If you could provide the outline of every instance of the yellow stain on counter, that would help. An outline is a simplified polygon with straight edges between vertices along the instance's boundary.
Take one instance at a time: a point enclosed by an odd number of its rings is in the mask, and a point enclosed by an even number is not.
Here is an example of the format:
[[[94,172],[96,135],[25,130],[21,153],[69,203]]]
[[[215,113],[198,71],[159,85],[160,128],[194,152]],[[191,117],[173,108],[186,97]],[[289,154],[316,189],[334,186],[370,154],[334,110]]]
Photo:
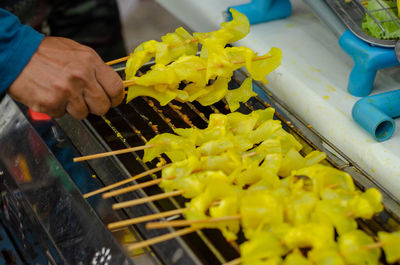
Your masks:
[[[367,139],[366,142],[369,143],[373,141],[371,139]]]
[[[285,28],[291,28],[295,25],[291,24],[287,24],[286,23]]]
[[[312,72],[321,72],[321,69],[313,67],[314,66],[309,66],[309,68],[311,71]]]
[[[326,85],[326,86],[328,90],[328,92],[336,92],[336,90],[333,86],[329,85]]]
[[[375,173],[375,170],[373,169],[370,170],[372,171],[370,172]]]
[[[326,100],[330,99],[329,98],[329,96],[326,95],[322,97],[325,99]]]

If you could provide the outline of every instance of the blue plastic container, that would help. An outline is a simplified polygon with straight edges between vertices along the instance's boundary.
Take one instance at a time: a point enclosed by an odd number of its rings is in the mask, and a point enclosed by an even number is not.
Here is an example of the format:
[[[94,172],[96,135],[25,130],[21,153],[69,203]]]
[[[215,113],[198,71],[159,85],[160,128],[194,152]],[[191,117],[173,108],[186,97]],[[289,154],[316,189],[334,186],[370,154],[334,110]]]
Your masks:
[[[391,137],[395,130],[395,123],[393,118],[400,116],[400,90],[393,91],[371,96],[360,99],[353,107],[352,112],[353,119],[371,135],[378,141],[385,141]]]
[[[283,18],[290,16],[292,9],[291,4],[289,0],[252,0],[250,3],[229,7],[227,11],[228,16],[228,20],[233,19],[229,11],[229,8],[233,8],[238,11],[244,14],[248,17],[250,24],[255,24]]]

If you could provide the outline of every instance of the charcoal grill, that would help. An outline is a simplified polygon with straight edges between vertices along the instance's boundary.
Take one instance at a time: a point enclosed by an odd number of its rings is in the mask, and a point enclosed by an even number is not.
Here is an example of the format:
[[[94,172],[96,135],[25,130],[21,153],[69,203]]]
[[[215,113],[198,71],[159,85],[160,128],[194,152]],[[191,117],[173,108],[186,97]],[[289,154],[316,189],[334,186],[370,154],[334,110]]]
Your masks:
[[[237,242],[228,243],[216,229],[205,229],[155,245],[141,251],[130,253],[122,250],[131,243],[170,232],[174,229],[146,230],[144,223],[109,232],[104,225],[114,221],[136,217],[183,207],[185,199],[180,196],[116,211],[111,210],[110,204],[156,194],[163,192],[157,187],[146,188],[103,201],[99,195],[85,200],[81,194],[111,184],[155,167],[158,161],[143,163],[142,159],[143,151],[93,160],[77,164],[72,163],[72,157],[142,145],[156,135],[167,132],[172,133],[174,128],[206,127],[211,113],[230,113],[224,100],[206,108],[196,102],[190,103],[173,102],[161,107],[156,100],[144,96],[110,110],[104,117],[90,116],[81,122],[68,117],[49,122],[33,122],[25,114],[26,110],[7,97],[0,104],[1,113],[6,108],[10,114],[0,116],[0,172],[4,213],[1,219],[5,226],[8,219],[17,224],[10,227],[8,233],[15,236],[14,241],[19,242],[30,233],[40,242],[40,250],[47,254],[48,264],[220,264],[239,257]],[[302,152],[306,154],[316,149],[328,153],[326,163],[350,173],[361,190],[374,186],[383,193],[385,210],[372,220],[359,220],[359,226],[372,235],[379,230],[391,231],[399,228],[400,205],[391,194],[374,182],[373,178],[364,172],[353,162],[293,113],[262,84],[255,82],[254,88],[258,95],[242,105],[238,111],[245,113],[271,106],[276,109],[275,118],[281,120],[283,127],[296,137],[304,146]],[[237,88],[246,77],[246,73],[240,70],[235,73],[228,87]],[[26,157],[30,179],[21,172],[21,163],[18,153]],[[33,244],[26,242],[18,247],[22,257],[25,249]],[[142,179],[138,183],[159,177],[159,173]],[[29,217],[28,221],[21,220],[25,217]],[[5,214],[13,211],[17,214]],[[244,237],[239,235],[239,242]],[[26,225],[20,226],[21,221]]]

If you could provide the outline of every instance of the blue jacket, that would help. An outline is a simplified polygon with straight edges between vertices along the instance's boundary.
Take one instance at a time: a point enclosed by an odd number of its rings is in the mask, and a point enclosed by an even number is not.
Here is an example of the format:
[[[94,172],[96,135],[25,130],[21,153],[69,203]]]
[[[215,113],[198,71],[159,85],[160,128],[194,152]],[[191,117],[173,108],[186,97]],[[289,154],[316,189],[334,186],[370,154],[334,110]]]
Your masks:
[[[26,25],[22,25],[19,21],[17,17],[5,10],[0,8],[0,94],[5,92],[6,90],[18,76],[30,59],[38,47],[44,37],[44,35],[36,31],[32,28]]]

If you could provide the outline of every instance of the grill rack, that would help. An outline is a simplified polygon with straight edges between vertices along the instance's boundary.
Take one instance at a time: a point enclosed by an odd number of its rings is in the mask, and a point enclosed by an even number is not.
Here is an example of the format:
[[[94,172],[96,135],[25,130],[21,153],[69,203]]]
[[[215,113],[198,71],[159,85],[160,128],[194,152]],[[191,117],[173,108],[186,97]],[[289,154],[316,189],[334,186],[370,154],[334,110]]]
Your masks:
[[[354,34],[361,39],[372,45],[384,47],[395,47],[397,40],[391,39],[384,40],[372,37],[365,33],[361,27],[364,17],[368,14],[380,28],[385,35],[387,33],[381,23],[393,21],[400,29],[400,22],[399,18],[393,17],[390,13],[382,4],[382,0],[352,0],[348,2],[344,0],[324,0],[336,14],[340,19],[350,30]],[[391,20],[380,21],[372,14],[379,11],[385,11],[391,18]],[[383,8],[374,10],[368,10],[363,3],[367,3],[370,1],[376,1]]]
[[[185,103],[173,102],[165,106],[161,106],[153,99],[142,97],[112,110],[103,118],[92,116],[82,123],[71,119],[64,118],[58,121],[60,127],[64,130],[78,150],[83,154],[114,150],[141,145],[159,133],[172,132],[174,127],[187,128],[195,126],[201,128],[206,128],[208,121],[208,116],[212,113],[229,113],[226,102],[221,101],[211,106],[205,107],[197,103]],[[400,219],[396,213],[400,213],[400,205],[391,195],[342,153],[292,112],[263,85],[257,82],[254,87],[258,96],[241,105],[239,112],[248,113],[255,109],[264,108],[271,106],[276,109],[276,118],[282,121],[283,127],[294,135],[302,143],[304,155],[316,149],[326,152],[328,156],[327,160],[330,165],[343,170],[352,175],[358,188],[363,190],[370,187],[376,187],[382,192],[385,209],[380,215],[371,220],[359,220],[359,226],[369,233],[374,235],[377,230],[391,231],[400,228]],[[157,257],[165,264],[215,264],[222,263],[238,257],[237,244],[229,245],[218,231],[206,229],[166,242],[155,245],[151,247]],[[134,175],[155,167],[156,162],[144,164],[140,159],[144,152],[126,154],[116,157],[87,161],[104,185],[108,185],[125,178],[122,176],[114,176],[107,174],[103,174],[105,161],[111,161],[129,176]],[[122,219],[131,218],[182,207],[185,200],[181,196],[152,203],[141,205],[118,211]],[[140,197],[148,196],[163,192],[156,186],[140,190],[114,198],[118,202]],[[142,223],[134,227],[143,239],[166,233],[172,229],[155,230],[147,231]],[[228,87],[236,89],[246,77],[246,73],[237,70]],[[140,183],[158,177],[159,173],[136,181]],[[101,145],[97,151],[90,147],[96,143]],[[84,131],[89,131],[92,136],[87,138]]]

